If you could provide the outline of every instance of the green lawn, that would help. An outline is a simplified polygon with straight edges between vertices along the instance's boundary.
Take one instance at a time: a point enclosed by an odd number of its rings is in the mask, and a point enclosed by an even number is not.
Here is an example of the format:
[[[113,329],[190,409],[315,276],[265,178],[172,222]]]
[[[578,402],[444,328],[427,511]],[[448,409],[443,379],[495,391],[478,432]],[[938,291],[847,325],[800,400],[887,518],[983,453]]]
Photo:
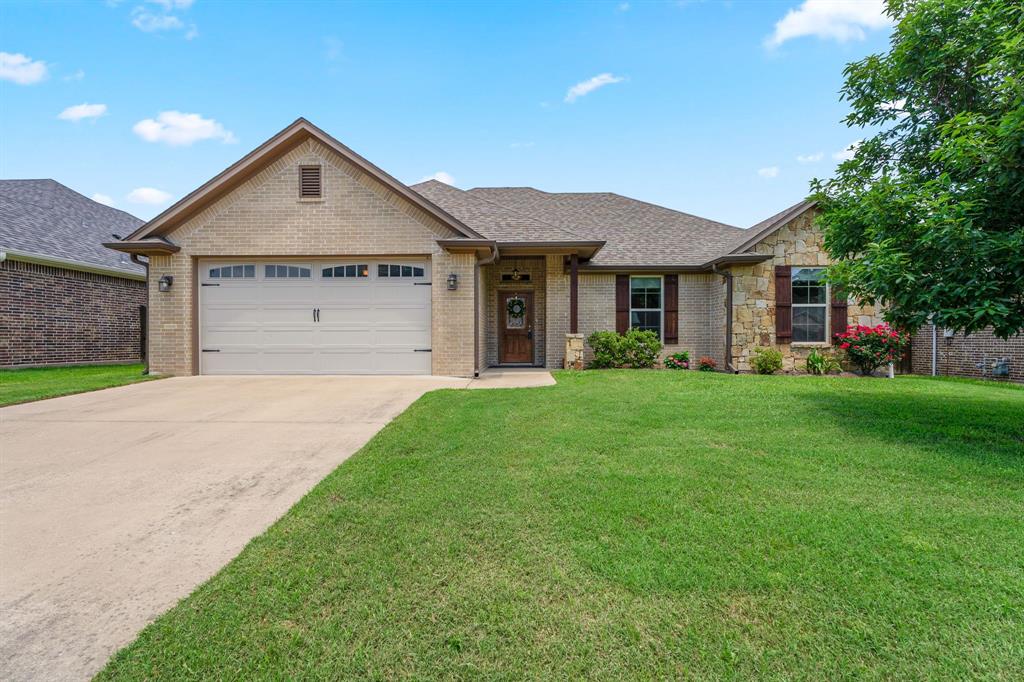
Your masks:
[[[157,378],[143,375],[144,365],[138,363],[130,365],[91,365],[68,367],[40,368],[9,370],[0,370],[0,406],[84,392]]]
[[[801,679],[1024,679],[1024,391],[1002,386],[928,380],[734,376],[698,373],[608,371],[558,375],[558,386],[537,389],[434,392],[423,397],[313,491],[224,570],[148,628],[109,663],[100,678],[315,679],[537,679],[736,678]]]

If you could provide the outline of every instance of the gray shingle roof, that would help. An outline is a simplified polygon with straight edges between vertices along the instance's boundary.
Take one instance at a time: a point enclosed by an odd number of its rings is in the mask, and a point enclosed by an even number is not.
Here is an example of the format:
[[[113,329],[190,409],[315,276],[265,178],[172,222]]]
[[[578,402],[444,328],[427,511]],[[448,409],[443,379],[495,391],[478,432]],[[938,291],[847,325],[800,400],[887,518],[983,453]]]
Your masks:
[[[582,240],[587,238],[514,209],[435,180],[431,180],[410,186],[412,189],[489,239],[501,242],[544,241],[552,242]]]
[[[96,202],[51,179],[36,180],[0,180],[0,250],[15,250],[76,261],[111,268],[129,273],[143,274],[145,269],[129,261],[127,256],[102,246],[103,242],[115,241],[114,234],[125,236],[134,231],[143,221],[127,213]]]
[[[572,231],[586,239],[603,239],[607,245],[590,261],[591,265],[613,266],[622,265],[665,265],[698,266],[726,252],[744,231],[739,228],[612,193],[549,193],[527,187],[514,188],[479,188],[468,190],[468,194],[487,199]]]

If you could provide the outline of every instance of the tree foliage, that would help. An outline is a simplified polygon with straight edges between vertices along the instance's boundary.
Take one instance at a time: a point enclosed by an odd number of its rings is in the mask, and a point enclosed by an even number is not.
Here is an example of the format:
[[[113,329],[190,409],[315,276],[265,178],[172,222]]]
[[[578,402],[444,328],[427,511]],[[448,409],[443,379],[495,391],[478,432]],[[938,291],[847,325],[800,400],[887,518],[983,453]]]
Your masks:
[[[855,157],[841,164],[832,180],[813,180],[812,189],[822,211],[819,221],[825,235],[825,245],[836,264],[829,268],[829,278],[865,303],[884,302],[887,320],[901,328],[916,329],[933,314],[936,324],[970,333],[990,326],[1003,338],[1024,330],[1024,4],[1019,0],[888,0],[888,12],[896,22],[889,53],[872,55],[846,67],[842,97],[852,105],[846,124],[876,131],[857,146]]]

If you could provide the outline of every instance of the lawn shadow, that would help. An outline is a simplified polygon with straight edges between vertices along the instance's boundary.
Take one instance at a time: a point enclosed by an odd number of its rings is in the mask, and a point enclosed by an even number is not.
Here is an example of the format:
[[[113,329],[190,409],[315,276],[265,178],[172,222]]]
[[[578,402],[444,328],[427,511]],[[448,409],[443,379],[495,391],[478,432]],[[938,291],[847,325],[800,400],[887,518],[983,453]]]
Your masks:
[[[930,391],[921,390],[920,385],[896,380],[889,391],[862,391],[868,382],[889,381],[884,379],[835,379],[834,381],[866,382],[847,387],[815,386],[792,394],[792,398],[836,428],[857,438],[868,434],[890,440],[895,445],[908,445],[929,447],[948,455],[972,459],[978,463],[1024,468],[1024,395],[999,388],[978,387],[958,394],[964,385],[929,383]]]

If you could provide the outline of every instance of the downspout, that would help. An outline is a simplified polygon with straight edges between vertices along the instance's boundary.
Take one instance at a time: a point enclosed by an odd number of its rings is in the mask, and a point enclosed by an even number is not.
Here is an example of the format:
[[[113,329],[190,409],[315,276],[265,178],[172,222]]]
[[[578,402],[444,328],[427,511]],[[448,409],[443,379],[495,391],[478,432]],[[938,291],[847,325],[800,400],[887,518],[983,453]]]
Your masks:
[[[931,376],[937,376],[937,328],[933,318],[932,323],[932,346],[931,369]]]
[[[149,276],[149,263],[148,258],[145,260],[140,259],[139,254],[133,253],[130,256],[130,261],[143,267],[146,274],[146,318],[147,328],[146,333],[145,366],[143,374],[148,375],[150,371],[150,341],[151,335],[148,328],[151,315]]]
[[[479,361],[480,329],[479,330],[480,307],[480,292],[479,292],[481,280],[480,274],[482,266],[493,264],[499,258],[499,252],[496,244],[494,243],[490,256],[484,259],[477,261],[477,266],[475,270],[474,295],[474,368],[475,366],[474,376],[479,378],[481,367]]]
[[[738,374],[738,370],[735,369],[731,362],[732,358],[733,296],[733,275],[731,270],[722,272],[718,269],[716,264],[712,264],[712,272],[722,276],[727,289],[725,303],[727,312],[726,321],[725,344],[725,362],[726,368],[734,374]]]

